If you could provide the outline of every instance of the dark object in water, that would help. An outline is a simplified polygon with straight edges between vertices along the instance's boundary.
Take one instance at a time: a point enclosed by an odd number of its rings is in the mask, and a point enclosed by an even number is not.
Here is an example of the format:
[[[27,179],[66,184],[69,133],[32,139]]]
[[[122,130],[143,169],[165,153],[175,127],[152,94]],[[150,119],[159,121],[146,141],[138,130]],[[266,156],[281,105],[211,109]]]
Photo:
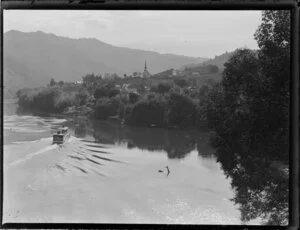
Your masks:
[[[170,171],[168,167],[169,166],[166,166],[168,172],[167,173],[167,177],[170,173]]]
[[[167,177],[170,173],[170,171],[168,167],[168,166],[164,167],[167,169]],[[162,173],[166,171],[163,170],[158,170],[158,172]]]
[[[70,135],[69,131],[67,127],[63,126],[60,130],[57,131],[57,134],[54,134],[53,137],[53,144],[63,144],[70,136]]]

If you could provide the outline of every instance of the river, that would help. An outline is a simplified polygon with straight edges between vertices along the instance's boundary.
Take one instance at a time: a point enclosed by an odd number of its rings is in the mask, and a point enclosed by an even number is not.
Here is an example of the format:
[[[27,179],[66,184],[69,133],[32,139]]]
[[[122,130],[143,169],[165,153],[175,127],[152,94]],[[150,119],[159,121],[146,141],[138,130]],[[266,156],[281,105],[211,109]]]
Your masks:
[[[235,190],[231,185],[231,178],[225,174],[220,163],[214,154],[214,150],[208,143],[208,131],[184,130],[167,130],[155,128],[148,128],[130,127],[107,121],[92,121],[85,118],[65,119],[54,117],[41,117],[29,115],[19,115],[15,114],[16,104],[10,101],[4,103],[4,129],[3,133],[4,143],[3,223],[127,223],[162,224],[246,224],[241,219],[241,212],[239,206],[232,200],[235,196]],[[70,127],[71,137],[63,146],[52,145],[52,136],[61,125],[66,125]],[[259,220],[247,221],[247,224],[259,224]],[[168,175],[166,166],[171,172]]]

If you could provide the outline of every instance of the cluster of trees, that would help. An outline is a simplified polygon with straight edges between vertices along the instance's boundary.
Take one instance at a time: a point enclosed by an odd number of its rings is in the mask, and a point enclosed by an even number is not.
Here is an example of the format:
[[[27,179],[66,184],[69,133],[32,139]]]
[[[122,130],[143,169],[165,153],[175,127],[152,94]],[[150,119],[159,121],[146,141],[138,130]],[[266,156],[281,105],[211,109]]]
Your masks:
[[[61,80],[62,81],[56,81],[52,78],[50,81],[49,85],[50,87],[57,86],[63,86],[65,82]]]
[[[86,89],[81,87],[77,87],[75,92],[73,86],[72,91],[67,85],[63,87],[59,86],[46,87],[31,89],[23,89],[18,91],[17,94],[18,99],[19,111],[27,112],[33,112],[56,113],[60,113],[64,112],[68,108],[74,106],[78,106],[87,105],[92,103],[92,99],[90,95]]]
[[[255,34],[255,38],[260,49],[257,51],[252,51],[247,49],[237,50],[225,65],[222,82],[215,86],[210,94],[210,105],[208,119],[211,126],[217,133],[216,144],[225,140],[229,145],[228,136],[233,140],[239,140],[241,146],[244,146],[243,154],[255,154],[260,157],[269,156],[288,163],[289,110],[290,60],[290,33],[289,11],[265,11],[263,14],[263,21]]]
[[[97,97],[97,101],[95,107],[95,118],[104,119],[115,116],[124,121],[124,123],[129,125],[150,127],[154,126],[159,127],[179,127],[183,128],[188,127],[192,127],[199,124],[202,125],[206,118],[204,114],[206,113],[200,109],[208,106],[203,106],[208,100],[208,93],[203,94],[204,89],[211,88],[211,85],[205,85],[196,90],[198,94],[193,93],[180,88],[176,85],[172,86],[168,84],[161,83],[149,89],[151,90],[143,94],[129,93],[123,93],[119,91],[118,94],[110,96],[115,90],[111,89],[110,94],[101,94],[101,96]],[[202,92],[202,97],[200,101],[196,96]],[[198,114],[202,114],[199,119]]]
[[[259,47],[259,51],[253,51],[246,49],[237,50],[225,65],[222,81],[214,86],[209,93],[209,101],[207,111],[207,116],[210,127],[214,130],[211,140],[217,151],[218,160],[226,174],[232,178],[232,187],[236,190],[236,195],[233,201],[240,206],[243,222],[260,217],[266,220],[266,224],[288,224],[288,175],[279,169],[278,165],[285,166],[289,161],[289,135],[290,59],[290,11],[263,11],[262,22],[254,35]],[[276,167],[271,167],[275,162],[279,162]]]
[[[160,83],[152,85],[149,90],[145,90],[147,86],[142,84],[137,87],[137,93],[121,90],[120,85],[117,88],[120,79],[116,77],[112,79],[92,74],[89,74],[83,77],[82,84],[76,84],[64,82],[60,83],[52,79],[47,87],[36,89],[26,89],[18,91],[19,105],[23,110],[34,111],[38,111],[48,113],[63,113],[71,107],[88,106],[95,118],[100,119],[106,119],[113,117],[123,120],[126,124],[138,126],[153,127],[190,127],[201,124],[206,121],[206,114],[208,99],[208,92],[215,82],[208,82],[200,87],[194,87],[190,91],[188,81],[179,77],[173,79],[173,83]]]
[[[206,65],[203,65],[195,67],[190,68],[186,68],[185,71],[188,72],[197,72],[201,74],[202,73],[210,74],[211,72],[211,74],[219,72],[219,70],[218,66],[210,64]]]

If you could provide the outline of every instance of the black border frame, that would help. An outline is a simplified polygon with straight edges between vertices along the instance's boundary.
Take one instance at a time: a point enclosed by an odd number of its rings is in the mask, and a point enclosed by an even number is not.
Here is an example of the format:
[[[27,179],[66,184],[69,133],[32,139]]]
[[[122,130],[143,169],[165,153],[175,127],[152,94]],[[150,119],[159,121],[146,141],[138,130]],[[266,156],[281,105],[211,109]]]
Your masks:
[[[1,184],[1,199],[1,209],[0,214],[1,228],[8,229],[19,229],[23,228],[30,229],[53,229],[72,228],[89,229],[91,228],[104,229],[183,229],[187,228],[194,229],[232,229],[299,229],[299,154],[299,106],[299,63],[299,34],[300,28],[299,19],[299,2],[289,0],[284,1],[278,0],[235,0],[175,0],[150,0],[146,1],[138,0],[125,0],[118,2],[118,0],[108,0],[105,3],[103,0],[92,0],[92,2],[81,4],[79,0],[71,3],[67,0],[54,0],[50,1],[44,0],[37,0],[34,2],[26,0],[20,1],[2,0],[1,5],[0,25],[1,31],[1,60],[0,64],[1,70],[1,86],[3,86],[3,13],[4,10],[103,10],[291,10],[291,76],[292,76],[290,88],[291,92],[290,109],[290,152],[289,167],[290,171],[289,182],[289,226],[270,226],[248,225],[190,225],[130,224],[100,224],[66,223],[49,224],[41,223],[7,223],[3,224],[2,220],[3,206],[3,153],[0,158]],[[0,123],[1,127],[1,131],[3,131],[3,90],[1,90],[1,119]],[[1,136],[2,153],[3,151],[3,134]],[[99,1],[99,3],[94,2]]]

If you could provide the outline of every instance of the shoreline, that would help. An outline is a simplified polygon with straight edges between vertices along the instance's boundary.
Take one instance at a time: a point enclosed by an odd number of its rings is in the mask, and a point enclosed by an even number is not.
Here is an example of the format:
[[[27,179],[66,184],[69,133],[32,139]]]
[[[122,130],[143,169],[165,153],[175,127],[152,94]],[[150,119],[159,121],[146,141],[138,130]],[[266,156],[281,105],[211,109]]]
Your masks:
[[[137,125],[127,124],[124,121],[124,119],[122,119],[117,116],[113,116],[109,117],[106,119],[98,119],[94,117],[93,116],[91,111],[85,113],[79,110],[77,110],[72,112],[64,113],[66,112],[60,113],[50,113],[38,111],[31,111],[25,110],[21,111],[20,107],[17,107],[17,109],[16,114],[21,115],[31,115],[43,117],[56,117],[68,119],[76,119],[85,118],[91,121],[95,120],[96,121],[106,121],[116,123],[123,126],[123,125],[131,127],[137,127],[152,128],[150,129],[157,128],[167,130],[191,130],[195,129],[198,130],[200,129],[194,126],[187,127],[173,126],[159,126],[155,124],[151,124],[146,126],[141,126]],[[201,124],[200,128],[209,132],[211,130],[208,126],[207,122],[205,121]]]

